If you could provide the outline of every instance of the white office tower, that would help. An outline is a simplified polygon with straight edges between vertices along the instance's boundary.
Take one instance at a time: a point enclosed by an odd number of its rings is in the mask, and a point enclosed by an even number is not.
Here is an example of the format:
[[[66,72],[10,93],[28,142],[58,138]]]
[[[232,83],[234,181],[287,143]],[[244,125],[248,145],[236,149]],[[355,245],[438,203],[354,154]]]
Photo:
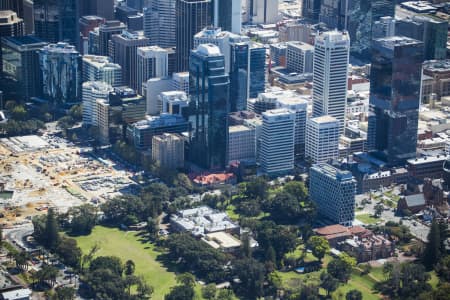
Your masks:
[[[242,0],[213,0],[213,21],[215,27],[220,27],[224,30],[232,32],[236,34],[241,34],[242,14]]]
[[[279,18],[279,0],[247,0],[246,6],[247,10],[246,15],[247,13],[247,22],[254,24],[269,24],[278,22]]]
[[[287,109],[273,109],[262,113],[263,124],[262,127],[260,149],[260,161],[262,172],[271,176],[288,173],[290,171],[294,168],[294,155],[295,117],[296,119],[295,113]]]
[[[160,112],[162,113],[178,115],[183,116],[183,110],[187,109],[189,105],[189,101],[187,95],[184,91],[168,91],[166,92],[162,92],[158,97],[158,104],[160,108]]]
[[[249,42],[250,38],[249,37],[236,34],[226,31],[222,31],[222,29],[217,27],[206,27],[201,31],[197,33],[194,37],[194,50],[201,44],[212,44],[216,45],[224,56],[225,62],[225,69],[228,74],[230,71],[230,48],[231,44],[245,42]]]
[[[82,76],[83,82],[92,81],[101,81],[109,84],[114,87],[122,85],[122,70],[120,65],[112,63],[109,57],[105,56],[88,55],[84,55],[82,59]]]
[[[256,158],[256,129],[253,127],[242,125],[235,125],[229,127],[228,146],[228,158],[229,162],[236,161],[248,161],[255,162]]]
[[[291,41],[286,43],[287,48],[286,59],[286,67],[289,72],[300,73],[313,73],[313,64],[314,46],[309,44],[297,41]]]
[[[147,109],[147,114],[155,116],[160,114],[161,109],[161,105],[159,103],[158,96],[163,92],[172,90],[172,78],[168,77],[162,78],[151,78],[145,83],[145,87],[143,91],[146,97]]]
[[[306,130],[305,153],[305,158],[308,159],[313,163],[319,163],[326,162],[331,159],[335,159],[339,157],[339,130],[340,124],[338,120],[331,116],[326,115],[320,117],[312,118],[307,121]]]
[[[109,144],[109,112],[110,110],[109,101],[105,99],[97,99],[94,104],[95,106],[94,112],[95,116],[94,120],[95,120],[94,126],[98,129],[98,137],[97,137],[101,144]]]
[[[176,23],[175,10],[176,0],[147,0],[147,6],[143,9],[144,35],[150,39],[150,45],[157,45],[163,48],[170,48],[175,47],[175,29]]]
[[[108,101],[109,97],[109,94],[113,91],[113,87],[109,84],[104,82],[98,81],[90,81],[88,82],[84,82],[82,86],[82,97],[83,121],[83,125],[88,125],[97,126],[98,124],[96,108],[96,103],[98,99],[103,99]]]
[[[340,121],[340,133],[342,133],[345,125],[345,119],[347,92],[347,88],[350,41],[349,36],[347,32],[333,31],[328,31],[318,35],[315,40],[313,75],[313,117],[318,117],[324,115],[329,115],[334,117]]]
[[[137,64],[136,68],[137,88],[137,92],[142,95],[143,94],[142,87],[145,82],[150,78],[163,77],[168,77],[168,51],[158,46],[148,46],[146,47],[139,47],[137,50]]]
[[[295,112],[295,134],[294,136],[295,156],[302,157],[304,156],[305,146],[305,136],[307,115],[308,101],[303,98],[281,98],[277,100],[277,106],[280,108],[288,109]]]
[[[183,91],[188,95],[189,95],[189,72],[180,72],[176,73],[173,73],[172,76],[172,90]]]

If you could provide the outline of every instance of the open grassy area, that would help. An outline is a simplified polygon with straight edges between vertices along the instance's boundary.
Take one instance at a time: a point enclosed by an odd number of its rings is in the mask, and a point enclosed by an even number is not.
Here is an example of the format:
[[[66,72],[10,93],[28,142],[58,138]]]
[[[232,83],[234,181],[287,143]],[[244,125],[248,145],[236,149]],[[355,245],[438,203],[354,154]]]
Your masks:
[[[167,294],[172,286],[176,285],[175,277],[175,273],[166,269],[157,259],[161,252],[156,251],[153,245],[145,242],[141,242],[139,237],[136,232],[130,232],[120,231],[119,229],[96,226],[91,235],[76,238],[77,242],[83,253],[87,253],[94,245],[98,244],[100,249],[95,256],[106,256],[111,255],[120,257],[123,263],[130,259],[134,261],[136,265],[136,274],[143,276],[148,283],[154,287],[153,299],[163,299],[165,294]]]
[[[358,220],[366,224],[374,224],[380,221],[381,221],[381,219],[373,217],[372,215],[367,213],[368,214],[358,214],[355,216],[357,220]]]

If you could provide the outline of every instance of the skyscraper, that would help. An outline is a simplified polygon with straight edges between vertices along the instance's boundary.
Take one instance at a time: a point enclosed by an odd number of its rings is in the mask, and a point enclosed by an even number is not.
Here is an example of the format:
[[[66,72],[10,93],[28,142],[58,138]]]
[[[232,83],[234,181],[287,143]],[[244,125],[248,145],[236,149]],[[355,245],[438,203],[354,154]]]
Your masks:
[[[114,20],[114,0],[79,0],[80,4],[80,16],[98,16],[103,18],[107,20]]]
[[[82,78],[83,82],[92,81],[99,81],[107,83],[112,86],[115,87],[122,85],[122,69],[120,65],[112,63],[109,57],[105,56],[84,55],[82,59]]]
[[[265,90],[266,61],[266,50],[262,44],[256,43],[250,43],[250,69],[249,92],[249,97],[253,98],[257,97],[259,93],[263,93]]]
[[[343,171],[325,163],[323,164],[316,164],[311,167],[310,172],[310,183],[309,190],[311,199],[317,204],[318,214],[338,224],[346,226],[351,226],[355,216],[354,210],[355,206],[356,181],[350,171]]]
[[[41,49],[39,53],[41,72],[42,70],[43,84],[43,93],[45,98],[55,106],[62,106],[67,107],[80,101],[81,91],[81,56],[78,51],[75,50],[75,47],[66,43],[60,42],[60,43],[48,45]]]
[[[410,38],[394,36],[375,40],[372,51],[372,62],[370,78],[370,109],[368,133],[368,147],[377,151],[383,159],[392,165],[402,163],[408,159],[416,157],[418,119],[420,100],[421,72],[423,57],[423,43]]]
[[[5,11],[0,10],[0,48],[1,50],[2,37],[7,37],[22,36],[24,33],[24,24],[22,19],[17,17],[17,13],[10,10],[3,10]],[[2,78],[2,53],[0,50],[0,78]]]
[[[143,84],[147,82],[148,79],[152,78],[159,77],[163,78],[168,76],[168,51],[157,46],[149,46],[145,47],[141,47],[137,48],[137,63],[135,71],[136,73],[137,86],[137,90],[139,94],[143,94],[142,89]]]
[[[191,102],[194,108],[195,114],[195,122],[190,151],[192,160],[203,167],[210,169],[223,169],[227,163],[228,128],[229,98],[229,80],[228,76],[225,72],[225,66],[224,57],[217,46],[210,44],[203,44],[191,52],[189,71],[190,77],[190,90]]]
[[[101,25],[99,28],[98,54],[104,56],[108,56],[109,54],[109,42],[113,36],[111,35],[120,34],[127,28],[125,24],[119,21],[114,20],[112,21],[108,21]]]
[[[261,133],[261,140],[259,154],[262,171],[270,176],[284,174],[290,171],[294,168],[294,154],[295,124],[295,112],[284,108],[265,111],[262,114],[263,123]]]
[[[144,35],[150,39],[150,45],[157,45],[163,48],[175,47],[176,44],[175,39],[175,30],[176,26],[175,11],[176,0],[150,0],[143,11],[144,17]]]
[[[247,21],[253,24],[267,24],[274,23],[278,21],[278,9],[279,11],[278,4],[279,6],[278,0],[248,0],[246,5],[247,9],[247,16],[248,20]]]
[[[347,89],[349,54],[350,41],[347,32],[331,31],[321,33],[316,37],[314,51],[313,84],[313,117],[328,115],[332,116],[339,120],[341,131],[342,134],[345,124],[345,113],[347,94]]]
[[[327,115],[309,119],[306,124],[305,156],[308,159],[313,163],[319,163],[326,162],[331,159],[336,159],[339,155],[339,131],[340,123],[336,118]]]
[[[313,23],[318,22],[321,4],[321,0],[302,0],[302,16],[307,19],[311,20]]]
[[[79,38],[79,28],[78,24],[79,18],[79,1],[75,0],[34,0],[34,15],[35,35],[50,43],[65,42],[69,43],[73,45],[77,45]]]
[[[194,35],[212,23],[211,12],[211,0],[176,0],[176,14],[175,12],[176,20],[176,68],[177,72],[187,71],[189,68],[189,60],[190,52],[193,48],[193,43]]]
[[[111,56],[114,62],[118,64],[122,67],[122,77],[123,83],[127,85],[135,90],[138,88],[137,73],[136,71],[138,66],[137,63],[137,49],[140,47],[149,46],[149,39],[137,33],[133,33],[125,31],[121,34],[113,35],[111,39],[112,49]]]
[[[82,107],[83,111],[82,113],[84,126],[98,126],[97,114],[96,109],[96,103],[97,99],[102,99],[108,101],[109,96],[112,91],[113,93],[113,87],[105,82],[97,81],[89,81],[83,83],[82,88]]]
[[[231,44],[230,49],[231,52],[230,59],[230,108],[232,112],[237,111],[245,110],[247,107],[247,101],[249,93],[249,76],[250,56],[249,43],[244,42],[240,43]]]
[[[242,14],[242,5],[241,0],[213,0],[213,19],[215,27],[220,27],[222,30],[232,32],[236,34],[241,34]]]
[[[309,44],[296,41],[286,42],[287,47],[286,60],[286,67],[289,72],[302,73],[311,73],[313,70],[313,59],[314,47]]]

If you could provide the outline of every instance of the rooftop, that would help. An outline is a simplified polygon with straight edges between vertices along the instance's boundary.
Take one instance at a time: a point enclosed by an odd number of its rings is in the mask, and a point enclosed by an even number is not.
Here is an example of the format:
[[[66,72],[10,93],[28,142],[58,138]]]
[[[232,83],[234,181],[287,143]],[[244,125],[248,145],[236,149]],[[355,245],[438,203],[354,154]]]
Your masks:
[[[349,171],[341,170],[329,164],[325,163],[320,163],[322,164],[313,164],[312,169],[316,170],[321,173],[327,176],[337,180],[342,181],[354,180],[352,173]]]
[[[229,129],[229,133],[232,133],[241,132],[250,131],[254,129],[247,127],[249,126],[239,125],[233,125],[235,126],[230,126]]]
[[[200,44],[197,48],[197,52],[203,55],[208,56],[221,56],[222,54],[220,50],[216,45],[212,44]]]
[[[330,123],[338,122],[338,120],[334,117],[329,115],[326,115],[318,117],[314,118],[312,118],[309,120],[319,124]]]

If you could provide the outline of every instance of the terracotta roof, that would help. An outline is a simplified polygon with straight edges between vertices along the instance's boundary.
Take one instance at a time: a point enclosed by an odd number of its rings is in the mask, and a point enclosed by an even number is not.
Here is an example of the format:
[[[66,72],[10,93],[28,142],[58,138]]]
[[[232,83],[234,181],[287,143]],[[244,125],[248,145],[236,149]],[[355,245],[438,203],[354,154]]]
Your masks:
[[[344,226],[339,224],[334,224],[336,225],[332,225],[319,228],[315,229],[315,232],[320,235],[334,235],[340,233],[344,233],[348,231],[347,227]]]

